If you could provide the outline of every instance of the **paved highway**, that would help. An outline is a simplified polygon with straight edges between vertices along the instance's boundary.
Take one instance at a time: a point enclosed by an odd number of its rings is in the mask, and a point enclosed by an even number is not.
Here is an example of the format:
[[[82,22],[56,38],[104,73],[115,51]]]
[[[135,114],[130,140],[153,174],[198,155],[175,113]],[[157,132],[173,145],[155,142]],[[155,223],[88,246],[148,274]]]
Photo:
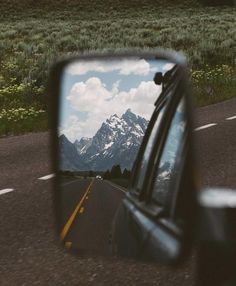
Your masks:
[[[112,185],[106,181],[93,178],[94,179],[78,179],[62,184],[60,189],[62,204],[62,216],[61,237],[66,247],[71,248],[79,254],[102,255],[109,256],[109,236],[113,219],[121,201],[124,195],[124,191],[118,186]]]
[[[49,156],[49,142],[48,133],[39,133],[19,136],[0,138],[0,172],[1,176],[0,187],[0,285],[165,285],[193,285],[194,273],[194,260],[190,260],[178,270],[171,271],[166,267],[129,261],[111,259],[75,257],[69,254],[58,246],[58,239],[54,235],[54,222],[51,186],[52,180]],[[197,156],[202,177],[202,186],[226,186],[236,188],[236,98],[225,102],[196,110],[195,130]]]

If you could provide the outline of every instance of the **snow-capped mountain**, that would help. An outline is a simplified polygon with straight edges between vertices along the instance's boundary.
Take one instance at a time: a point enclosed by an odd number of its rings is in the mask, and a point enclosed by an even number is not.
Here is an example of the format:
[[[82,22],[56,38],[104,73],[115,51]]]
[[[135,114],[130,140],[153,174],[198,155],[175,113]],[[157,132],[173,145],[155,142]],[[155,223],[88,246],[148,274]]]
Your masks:
[[[129,109],[120,117],[115,114],[105,121],[93,137],[94,138],[81,138],[80,141],[76,140],[73,145],[77,149],[77,154],[76,158],[80,161],[80,165],[83,165],[81,170],[90,170],[103,171],[109,169],[114,165],[119,164],[123,170],[124,168],[131,169],[144,135],[148,122],[146,119],[136,115]]]
[[[69,170],[71,171],[82,170],[86,169],[86,165],[85,162],[81,161],[76,148],[74,144],[70,142],[64,134],[63,134],[59,137],[59,141],[60,165],[60,169],[63,170]]]
[[[76,148],[78,153],[81,154],[86,153],[87,149],[90,147],[92,140],[92,138],[82,137],[80,141],[76,140],[74,143],[74,144]]]

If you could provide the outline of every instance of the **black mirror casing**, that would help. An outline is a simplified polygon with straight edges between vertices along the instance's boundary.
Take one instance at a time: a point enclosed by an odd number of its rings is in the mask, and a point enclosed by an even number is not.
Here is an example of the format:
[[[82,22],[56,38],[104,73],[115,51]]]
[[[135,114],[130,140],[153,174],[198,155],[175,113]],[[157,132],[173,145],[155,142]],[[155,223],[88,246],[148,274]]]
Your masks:
[[[103,60],[112,58],[118,60],[125,57],[127,58],[136,56],[143,59],[156,58],[166,60],[173,62],[178,65],[178,74],[172,79],[170,74],[168,74],[168,80],[164,80],[168,86],[168,81],[174,80],[178,80],[178,88],[179,92],[183,92],[185,97],[186,105],[188,131],[187,134],[185,158],[183,160],[183,164],[179,184],[179,193],[175,203],[178,204],[184,223],[179,238],[178,251],[174,250],[172,254],[167,252],[172,248],[165,252],[165,247],[159,249],[161,258],[160,261],[169,264],[175,264],[185,259],[189,253],[194,239],[194,230],[196,210],[195,186],[194,177],[194,161],[192,141],[192,105],[190,97],[191,91],[189,84],[185,59],[181,55],[171,52],[158,51],[151,53],[142,53],[126,52],[117,54],[93,55],[84,55],[63,60],[53,66],[50,74],[49,87],[50,98],[51,130],[51,153],[53,166],[53,171],[56,175],[53,188],[54,205],[56,225],[56,231],[58,238],[61,234],[61,232],[64,222],[62,215],[62,207],[63,203],[62,198],[59,194],[58,191],[60,185],[59,168],[59,147],[58,136],[59,116],[61,100],[60,94],[63,71],[67,65],[76,61],[96,59]],[[162,76],[156,72],[155,84],[160,84],[167,76]],[[179,99],[173,98],[173,103]],[[159,97],[156,103],[157,105],[161,97]],[[64,245],[65,241],[62,241],[62,245]],[[173,231],[173,238],[175,235]],[[158,261],[158,259],[153,260]]]

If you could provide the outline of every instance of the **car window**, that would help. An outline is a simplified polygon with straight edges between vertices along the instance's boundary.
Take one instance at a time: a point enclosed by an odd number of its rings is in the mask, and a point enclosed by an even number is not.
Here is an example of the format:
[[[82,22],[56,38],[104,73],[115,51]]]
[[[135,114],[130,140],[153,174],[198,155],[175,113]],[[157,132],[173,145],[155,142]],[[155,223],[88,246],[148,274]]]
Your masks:
[[[180,150],[183,143],[183,139],[186,126],[186,117],[185,110],[184,99],[182,99],[179,104],[177,108],[171,123],[163,150],[160,159],[155,177],[154,187],[152,193],[152,200],[162,205],[166,205],[171,196],[171,189],[170,187],[175,179],[177,179],[178,167],[176,164],[178,161]]]
[[[163,106],[159,112],[158,114],[155,122],[149,136],[148,141],[145,148],[139,169],[138,173],[137,180],[135,183],[135,187],[136,191],[140,192],[141,188],[142,189],[148,165],[149,160],[154,142],[156,137],[157,131],[161,121],[164,111],[165,107]]]

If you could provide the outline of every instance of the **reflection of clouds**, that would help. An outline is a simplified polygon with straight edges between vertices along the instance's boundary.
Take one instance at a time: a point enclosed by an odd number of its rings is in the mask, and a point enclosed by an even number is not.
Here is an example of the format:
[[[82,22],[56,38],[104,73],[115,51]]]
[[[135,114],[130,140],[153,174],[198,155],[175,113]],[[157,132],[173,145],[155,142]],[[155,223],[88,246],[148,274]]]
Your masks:
[[[171,63],[167,63],[162,67],[163,71],[167,71],[173,68],[175,64]]]
[[[165,144],[163,151],[157,171],[157,175],[154,187],[154,197],[158,202],[164,203],[168,198],[170,183],[173,177],[178,170],[178,165],[176,168],[175,164],[177,161],[177,156],[180,156],[179,151],[182,144],[184,133],[186,129],[185,99],[183,98],[178,105],[177,110],[173,118]]]
[[[104,84],[102,83],[100,79],[93,77],[89,79],[85,82],[79,82],[74,84],[67,99],[71,102],[73,108],[74,108],[80,111],[89,111],[93,108],[95,107],[95,103],[96,101],[96,105],[100,105],[111,97],[111,92],[110,92],[106,89]]]
[[[182,113],[184,112],[184,107],[185,101],[182,99],[179,103],[178,107],[177,108],[177,112]]]
[[[91,61],[83,61],[77,62],[68,66],[67,70],[67,74],[68,73],[72,75],[83,75],[89,72],[100,72],[102,73],[114,71],[119,71],[119,74],[126,75],[134,74],[135,75],[146,75],[149,73],[150,69],[150,65],[146,60],[142,59],[129,59],[117,60],[110,61],[109,59],[106,61],[95,61],[97,60]]]
[[[68,139],[72,142],[74,142],[76,138],[75,134],[79,134],[81,132],[82,128],[81,124],[78,119],[77,116],[72,115],[70,116],[69,116],[68,120],[63,127],[61,127],[59,131],[61,135],[62,134],[65,134]]]
[[[177,109],[178,110],[175,115],[174,120],[171,127],[170,133],[170,137],[167,143],[166,152],[167,153],[164,152],[163,156],[163,160],[171,162],[173,165],[176,158],[178,149],[182,139],[183,139],[183,133],[185,132],[186,128],[186,119],[184,115],[183,110],[184,106],[183,105],[183,100],[179,105]]]
[[[71,138],[89,137],[93,136],[105,120],[115,113],[120,116],[129,108],[136,114],[148,119],[154,110],[154,103],[161,91],[161,87],[156,85],[153,81],[141,82],[138,87],[132,88],[128,91],[119,91],[119,82],[114,83],[112,89],[109,91],[99,78],[93,77],[86,80],[88,81],[75,83],[67,99],[70,103],[72,108],[80,112],[86,112],[86,119],[74,121],[66,124],[69,128],[64,131],[70,133]],[[74,124],[78,124],[81,128],[73,128]],[[72,135],[72,130],[75,133]]]
[[[180,122],[178,126],[179,130],[183,133],[186,128],[186,120],[184,120]]]

